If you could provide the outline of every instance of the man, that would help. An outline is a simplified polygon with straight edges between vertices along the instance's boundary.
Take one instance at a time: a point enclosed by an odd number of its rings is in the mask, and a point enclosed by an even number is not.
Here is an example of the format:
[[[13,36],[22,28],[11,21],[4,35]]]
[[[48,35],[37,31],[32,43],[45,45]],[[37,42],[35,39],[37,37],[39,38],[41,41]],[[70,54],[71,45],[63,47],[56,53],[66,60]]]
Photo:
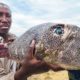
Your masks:
[[[11,26],[12,21],[11,17],[11,13],[10,9],[6,4],[0,3],[0,77],[1,77],[7,74],[11,71],[12,65],[13,65],[11,60],[8,59],[9,57],[7,46],[10,44],[12,43],[10,42],[13,42],[16,37],[15,36],[15,35],[9,33],[9,30]]]

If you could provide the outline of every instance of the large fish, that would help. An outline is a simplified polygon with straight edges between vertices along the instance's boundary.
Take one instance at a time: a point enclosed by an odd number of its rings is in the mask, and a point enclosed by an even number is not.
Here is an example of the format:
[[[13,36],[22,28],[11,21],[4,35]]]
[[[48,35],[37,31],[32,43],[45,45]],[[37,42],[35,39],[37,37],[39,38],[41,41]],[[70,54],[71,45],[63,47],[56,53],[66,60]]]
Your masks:
[[[36,49],[35,56],[39,59],[46,61],[46,62],[51,64],[55,64],[55,63],[66,69],[80,69],[80,28],[74,25],[66,24],[44,23],[45,24],[41,24],[33,27],[29,30],[27,31],[20,37],[12,43],[9,47],[10,56],[14,58],[19,60],[23,59],[24,55],[27,53],[28,49],[29,46],[31,41],[34,39],[36,40]]]

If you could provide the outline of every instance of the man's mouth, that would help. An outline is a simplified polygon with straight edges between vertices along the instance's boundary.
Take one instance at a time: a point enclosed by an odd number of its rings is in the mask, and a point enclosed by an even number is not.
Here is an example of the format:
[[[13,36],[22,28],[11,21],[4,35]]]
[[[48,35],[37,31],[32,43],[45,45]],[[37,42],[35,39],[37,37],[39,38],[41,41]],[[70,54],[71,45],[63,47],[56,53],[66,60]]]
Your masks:
[[[5,30],[9,28],[7,27],[1,27],[1,30]]]

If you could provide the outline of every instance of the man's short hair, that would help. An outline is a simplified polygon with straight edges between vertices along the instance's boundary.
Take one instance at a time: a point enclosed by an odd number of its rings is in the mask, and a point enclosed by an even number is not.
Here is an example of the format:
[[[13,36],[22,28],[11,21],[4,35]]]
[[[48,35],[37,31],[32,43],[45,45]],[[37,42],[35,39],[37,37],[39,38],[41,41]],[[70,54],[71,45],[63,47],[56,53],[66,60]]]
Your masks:
[[[0,7],[7,8],[9,11],[11,15],[11,12],[10,8],[7,4],[1,3],[0,2]]]

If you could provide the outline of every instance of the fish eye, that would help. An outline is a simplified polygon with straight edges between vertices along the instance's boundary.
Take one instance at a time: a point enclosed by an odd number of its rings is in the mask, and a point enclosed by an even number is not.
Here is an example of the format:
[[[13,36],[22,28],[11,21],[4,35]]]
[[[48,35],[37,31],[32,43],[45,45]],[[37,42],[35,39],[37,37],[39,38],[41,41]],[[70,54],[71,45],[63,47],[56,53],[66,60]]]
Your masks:
[[[59,26],[59,25],[54,28],[54,33],[58,34],[59,35],[63,34],[64,32],[63,28],[61,27],[63,26]]]

